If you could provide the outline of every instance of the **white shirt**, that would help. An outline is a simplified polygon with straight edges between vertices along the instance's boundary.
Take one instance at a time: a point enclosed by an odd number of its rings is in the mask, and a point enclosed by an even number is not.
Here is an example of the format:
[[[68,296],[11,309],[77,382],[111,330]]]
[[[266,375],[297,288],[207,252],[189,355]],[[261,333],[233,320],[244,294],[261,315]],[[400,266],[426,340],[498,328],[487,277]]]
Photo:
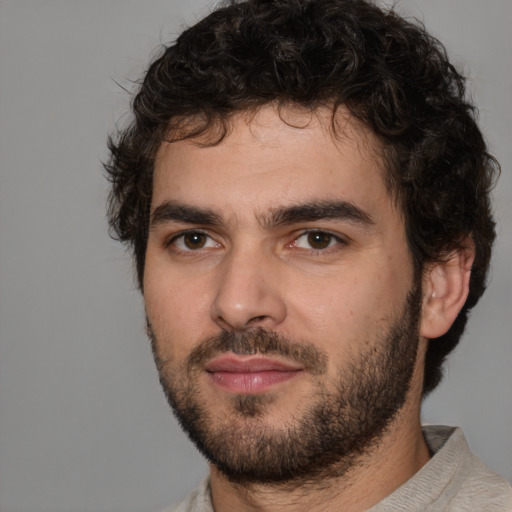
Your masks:
[[[461,429],[456,427],[436,426],[425,426],[423,431],[428,447],[434,455],[415,475],[383,500],[371,508],[368,512],[512,512],[512,488],[508,482],[485,466],[470,450]],[[214,512],[211,500],[209,480],[207,478],[181,502],[162,512]]]

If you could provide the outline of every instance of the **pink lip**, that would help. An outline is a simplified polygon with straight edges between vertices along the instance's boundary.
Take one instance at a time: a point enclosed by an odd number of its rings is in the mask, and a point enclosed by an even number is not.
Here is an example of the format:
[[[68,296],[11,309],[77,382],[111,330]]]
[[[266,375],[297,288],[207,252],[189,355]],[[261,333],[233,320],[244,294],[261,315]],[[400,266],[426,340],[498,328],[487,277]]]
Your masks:
[[[208,373],[210,378],[215,384],[228,391],[239,394],[252,394],[264,392],[275,385],[288,380],[298,375],[303,370],[299,367],[295,366],[274,359],[250,356],[249,358],[232,355],[222,355],[212,360],[205,365],[205,369]]]

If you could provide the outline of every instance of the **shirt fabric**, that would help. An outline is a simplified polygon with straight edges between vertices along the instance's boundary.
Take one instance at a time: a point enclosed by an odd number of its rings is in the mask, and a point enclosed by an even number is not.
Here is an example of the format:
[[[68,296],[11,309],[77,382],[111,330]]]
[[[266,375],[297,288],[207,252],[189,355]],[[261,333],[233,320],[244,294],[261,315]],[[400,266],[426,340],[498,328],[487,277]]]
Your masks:
[[[471,452],[461,429],[456,427],[436,426],[425,426],[423,431],[426,442],[433,456],[415,475],[383,500],[371,508],[369,512],[512,512],[512,488],[506,480],[490,470]],[[208,477],[179,504],[162,512],[214,512],[211,500]]]

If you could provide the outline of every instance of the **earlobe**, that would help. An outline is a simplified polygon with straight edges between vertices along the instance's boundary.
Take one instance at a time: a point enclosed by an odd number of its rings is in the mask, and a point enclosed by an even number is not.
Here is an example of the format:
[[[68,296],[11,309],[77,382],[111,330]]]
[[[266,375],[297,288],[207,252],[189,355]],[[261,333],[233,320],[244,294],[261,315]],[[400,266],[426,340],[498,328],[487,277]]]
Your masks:
[[[424,272],[423,281],[423,300],[420,331],[420,335],[429,339],[440,337],[448,331],[464,304],[469,292],[469,285],[474,257],[474,243],[469,239],[464,247],[449,254],[446,260],[429,265]]]

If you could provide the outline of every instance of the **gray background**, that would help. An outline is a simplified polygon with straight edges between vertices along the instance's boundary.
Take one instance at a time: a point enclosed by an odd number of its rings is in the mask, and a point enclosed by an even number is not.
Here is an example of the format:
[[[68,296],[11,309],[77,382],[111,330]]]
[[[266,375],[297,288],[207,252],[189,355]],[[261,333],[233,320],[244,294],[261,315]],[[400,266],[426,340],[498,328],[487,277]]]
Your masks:
[[[205,465],[179,430],[160,391],[144,331],[141,300],[133,284],[129,256],[107,236],[104,209],[106,189],[99,160],[105,159],[105,137],[127,110],[128,98],[115,81],[128,88],[142,73],[154,48],[161,42],[173,39],[181,26],[199,18],[210,10],[205,1],[141,0],[0,0],[0,507],[4,512],[119,511],[154,511],[179,498],[206,473]],[[490,288],[471,318],[467,334],[449,365],[444,383],[425,404],[424,421],[462,425],[476,454],[510,480],[512,476],[512,417],[510,398],[512,387],[512,351],[509,338],[512,331],[512,174],[512,62],[512,2],[508,0],[404,0],[398,4],[401,12],[419,17],[446,44],[455,61],[472,77],[471,90],[480,108],[481,123],[493,151],[503,165],[503,174],[495,194],[499,236]]]

